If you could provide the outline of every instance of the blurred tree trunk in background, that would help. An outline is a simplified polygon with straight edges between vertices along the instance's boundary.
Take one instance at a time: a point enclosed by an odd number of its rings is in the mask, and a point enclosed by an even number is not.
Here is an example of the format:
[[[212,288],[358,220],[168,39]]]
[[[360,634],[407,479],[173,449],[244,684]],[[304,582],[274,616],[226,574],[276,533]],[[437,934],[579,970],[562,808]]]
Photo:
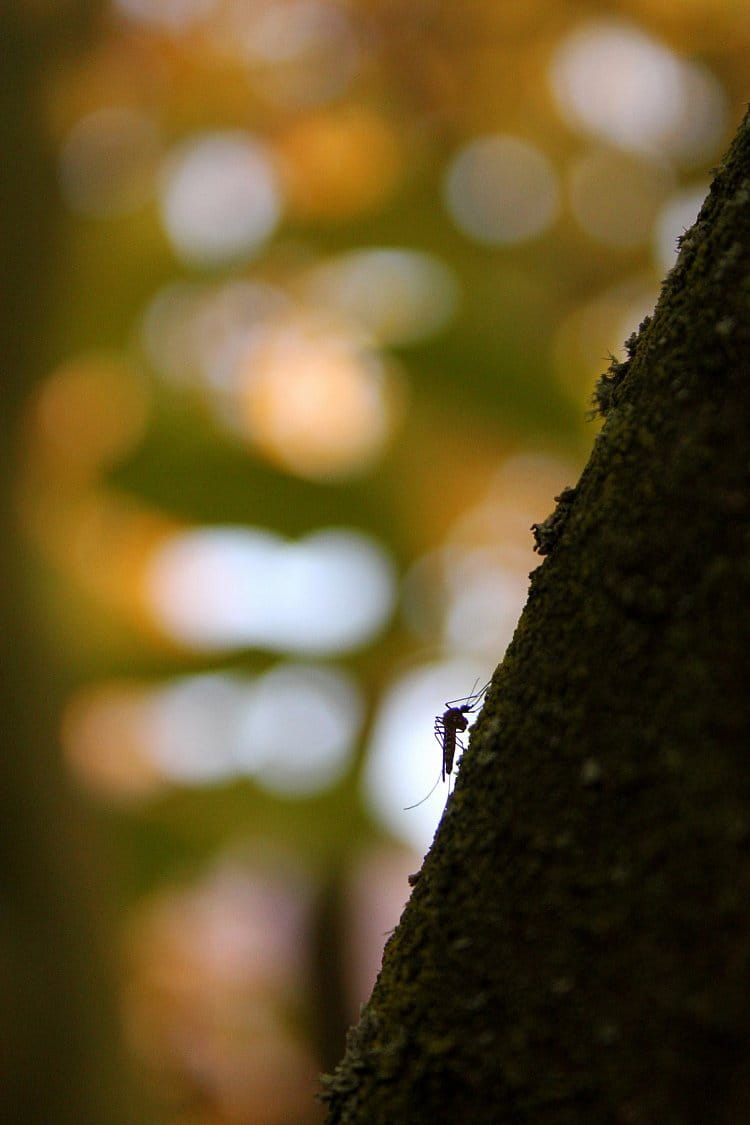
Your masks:
[[[487,699],[434,844],[400,924],[388,945],[381,974],[338,1070],[325,1082],[330,1121],[386,1125],[449,1122],[575,1125],[604,1122],[658,1125],[740,1125],[750,1120],[750,369],[750,124],[746,118],[664,288],[656,310],[598,386],[597,401],[606,421],[577,489],[565,490],[553,515],[536,531],[539,548],[548,557],[533,577],[528,605]]]
[[[59,220],[52,151],[44,130],[42,103],[48,66],[77,50],[93,24],[96,5],[60,0],[41,3],[9,2],[0,13],[3,155],[1,224],[2,230],[2,457],[0,461],[0,643],[2,730],[0,756],[0,1040],[0,1099],[3,1119],[18,1125],[108,1125],[125,1119],[121,1099],[113,984],[102,969],[102,896],[95,873],[96,844],[82,813],[68,789],[56,742],[55,711],[62,690],[60,669],[53,669],[36,631],[26,557],[17,529],[13,493],[18,464],[21,413],[30,390],[51,359],[45,334],[55,288],[55,257]]]

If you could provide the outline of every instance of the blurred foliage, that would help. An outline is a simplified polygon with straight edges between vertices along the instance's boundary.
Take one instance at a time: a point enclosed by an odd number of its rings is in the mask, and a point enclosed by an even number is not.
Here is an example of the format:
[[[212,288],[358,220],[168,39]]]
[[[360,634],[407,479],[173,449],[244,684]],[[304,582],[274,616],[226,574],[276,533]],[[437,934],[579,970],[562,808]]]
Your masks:
[[[247,1123],[319,1119],[311,1100],[320,1055],[337,1036],[318,1013],[343,990],[352,1017],[377,965],[378,945],[405,898],[412,853],[398,851],[381,802],[404,806],[440,765],[435,745],[427,774],[407,775],[408,742],[378,797],[371,765],[395,688],[444,665],[463,677],[445,690],[456,697],[502,658],[533,562],[529,525],[547,516],[555,493],[574,481],[595,433],[588,414],[594,379],[653,303],[678,233],[693,221],[710,174],[742,112],[750,23],[742,5],[704,0],[623,0],[603,5],[562,1],[391,4],[377,0],[111,0],[83,57],[52,57],[39,92],[65,206],[62,268],[38,279],[41,293],[54,282],[54,310],[43,330],[49,370],[28,406],[16,495],[34,557],[27,581],[40,608],[38,629],[67,672],[61,730],[66,762],[107,833],[127,952],[124,1008],[129,1039],[160,1096],[166,1121]],[[264,984],[264,926],[286,952]],[[345,951],[335,965],[320,954],[320,940]],[[322,542],[315,535],[333,527],[350,536]],[[310,683],[308,702],[288,685]],[[39,52],[50,25],[39,15]],[[290,660],[302,678],[283,679]]]

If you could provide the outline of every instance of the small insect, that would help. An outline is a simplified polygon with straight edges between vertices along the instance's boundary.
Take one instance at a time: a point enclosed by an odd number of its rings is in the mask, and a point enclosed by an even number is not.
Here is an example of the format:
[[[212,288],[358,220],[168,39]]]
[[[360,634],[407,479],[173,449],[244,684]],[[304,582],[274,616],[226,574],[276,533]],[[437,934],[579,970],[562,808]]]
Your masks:
[[[406,807],[405,811],[419,806],[431,796],[441,779],[445,782],[452,772],[457,749],[464,750],[459,734],[467,730],[469,724],[466,716],[478,708],[491,682],[489,680],[482,688],[456,700],[445,702],[446,710],[442,715],[435,718],[434,733],[442,752],[441,774],[426,797],[415,804]]]
[[[446,709],[442,716],[436,717],[434,726],[435,736],[442,749],[442,781],[452,773],[456,749],[464,749],[458,734],[468,729],[468,720],[466,716],[477,709],[489,686],[489,681],[483,687],[467,696],[446,703]]]

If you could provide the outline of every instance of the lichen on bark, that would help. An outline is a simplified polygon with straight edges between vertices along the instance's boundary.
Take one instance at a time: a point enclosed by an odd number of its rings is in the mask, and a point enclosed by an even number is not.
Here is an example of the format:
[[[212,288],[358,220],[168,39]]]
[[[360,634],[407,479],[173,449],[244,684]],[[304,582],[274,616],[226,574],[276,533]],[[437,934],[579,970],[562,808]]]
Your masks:
[[[628,343],[628,359],[604,403],[606,418],[585,470],[531,582],[528,603],[486,699],[444,816],[400,924],[386,947],[381,973],[341,1063],[324,1087],[330,1124],[417,1125],[421,1122],[683,1125],[750,1121],[750,696],[747,668],[750,633],[750,122],[746,116],[665,284],[653,316]]]

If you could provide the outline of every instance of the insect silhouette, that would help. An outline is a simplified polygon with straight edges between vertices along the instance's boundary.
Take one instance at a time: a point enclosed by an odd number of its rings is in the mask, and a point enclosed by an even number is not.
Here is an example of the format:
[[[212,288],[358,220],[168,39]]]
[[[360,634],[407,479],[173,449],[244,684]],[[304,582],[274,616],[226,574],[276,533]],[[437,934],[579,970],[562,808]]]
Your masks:
[[[446,709],[442,716],[436,717],[434,727],[435,736],[442,750],[442,781],[451,774],[457,749],[465,749],[458,735],[468,729],[467,715],[477,710],[489,686],[489,681],[483,687],[467,696],[445,703]]]
[[[442,715],[436,717],[434,725],[434,733],[442,752],[442,760],[441,773],[426,797],[414,804],[406,807],[405,811],[419,806],[431,796],[441,779],[445,782],[452,772],[457,749],[463,751],[464,747],[459,736],[469,727],[467,716],[478,708],[491,682],[489,680],[481,689],[472,692],[467,696],[445,702],[446,709]]]

